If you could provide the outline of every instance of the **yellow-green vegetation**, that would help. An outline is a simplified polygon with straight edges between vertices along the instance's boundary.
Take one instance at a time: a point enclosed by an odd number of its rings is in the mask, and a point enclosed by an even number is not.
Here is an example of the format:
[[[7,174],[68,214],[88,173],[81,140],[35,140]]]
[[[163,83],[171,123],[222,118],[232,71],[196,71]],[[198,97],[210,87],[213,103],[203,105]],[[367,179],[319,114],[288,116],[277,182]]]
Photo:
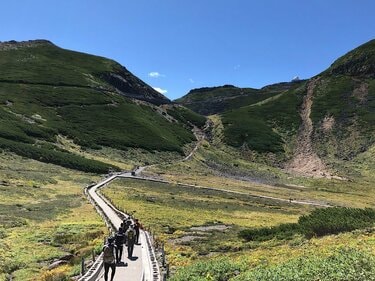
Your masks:
[[[206,142],[197,152],[191,161],[160,165],[151,167],[146,171],[149,175],[162,177],[176,183],[194,184],[241,192],[256,195],[263,195],[286,199],[293,199],[303,201],[309,201],[340,206],[365,208],[363,207],[373,207],[375,198],[374,187],[375,176],[372,172],[375,168],[375,163],[372,159],[375,155],[374,147],[360,155],[352,163],[345,163],[348,174],[348,180],[317,179],[300,177],[292,177],[283,170],[270,166],[266,163],[252,162],[246,159],[246,155],[226,146],[214,147]]]
[[[203,189],[198,187],[169,184],[127,179],[111,183],[110,188],[103,190],[104,195],[110,198],[119,208],[135,214],[145,226],[150,227],[162,241],[167,242],[168,258],[172,266],[184,265],[199,257],[214,253],[222,254],[228,252],[236,252],[255,247],[238,238],[238,232],[246,227],[259,227],[275,225],[286,222],[295,222],[301,214],[308,212],[309,207],[294,205],[288,203],[262,199],[240,194],[230,193],[224,191]]]
[[[0,153],[0,160],[0,255],[0,280],[40,280],[63,280],[70,276],[79,274],[79,264],[81,257],[90,256],[92,251],[99,251],[107,230],[102,220],[83,194],[83,187],[98,178],[91,175],[80,173],[49,164],[42,163],[7,153]],[[51,270],[46,270],[52,262],[68,255],[72,255],[67,258],[67,264]]]
[[[222,130],[217,116],[214,116],[215,125],[214,144],[204,143],[194,156],[191,161],[160,165],[151,167],[146,171],[149,175],[162,177],[176,183],[189,183],[255,195],[265,195],[285,199],[289,198],[306,202],[327,203],[337,206],[364,208],[375,208],[375,194],[374,190],[375,176],[373,172],[375,168],[375,146],[359,155],[351,162],[347,162],[342,165],[342,171],[346,172],[347,180],[336,180],[292,177],[283,170],[269,166],[267,161],[251,162],[260,159],[256,153],[249,155],[223,145],[220,137]],[[317,275],[316,269],[325,265],[328,269],[327,274],[331,274],[332,279],[321,280],[343,280],[334,278],[332,272],[336,270],[342,274],[347,274],[346,270],[369,277],[374,272],[366,269],[373,267],[373,261],[375,253],[375,233],[373,227],[351,232],[311,239],[302,233],[288,232],[290,229],[278,226],[290,222],[297,222],[296,217],[289,214],[274,224],[273,230],[281,230],[281,234],[257,239],[247,242],[240,239],[240,246],[235,252],[233,247],[228,247],[228,254],[221,251],[219,255],[213,247],[214,258],[203,256],[193,256],[189,248],[185,245],[172,249],[170,255],[174,257],[179,252],[184,256],[189,255],[193,257],[190,266],[178,269],[172,280],[227,280],[235,277],[239,280],[267,280],[266,275],[284,276],[284,271],[291,277],[296,270],[301,269],[301,280],[315,280],[307,277]],[[369,262],[340,265],[349,256],[366,258]],[[248,226],[256,232],[264,227],[254,221],[249,221]],[[241,228],[233,230],[241,234]],[[339,223],[338,218],[330,221]],[[364,267],[363,273],[359,268]],[[310,272],[310,267],[315,269]],[[327,228],[329,223],[327,219]],[[214,257],[223,257],[218,259]]]
[[[312,212],[311,208],[256,199],[250,197],[214,190],[207,190],[196,187],[191,187],[127,179],[112,183],[109,188],[103,190],[104,194],[112,200],[119,207],[135,214],[144,224],[155,232],[159,239],[165,242],[168,259],[176,273],[172,280],[227,280],[220,275],[234,277],[238,275],[239,280],[259,280],[255,279],[246,279],[246,276],[262,276],[266,270],[289,272],[297,270],[296,266],[306,260],[304,267],[306,272],[310,265],[316,267],[326,262],[332,270],[337,269],[344,272],[354,270],[351,266],[340,267],[341,263],[333,261],[344,259],[354,253],[359,257],[370,257],[369,262],[365,266],[372,265],[372,261],[375,250],[375,231],[371,226],[365,230],[356,230],[352,232],[315,238],[298,232],[285,234],[264,239],[247,241],[240,236],[241,232],[248,228],[259,229],[297,221],[299,216]],[[305,224],[316,221],[315,217],[327,216],[324,220],[340,223],[339,219],[328,218],[326,213],[324,209],[316,211]],[[350,218],[337,208],[342,217],[345,229],[345,220]],[[349,214],[362,213],[362,211],[348,209]],[[352,223],[357,224],[356,220],[351,219]],[[180,265],[189,265],[186,269]],[[370,225],[366,224],[358,227],[365,227]],[[374,211],[369,211],[371,217]],[[333,224],[331,229],[337,229]]]

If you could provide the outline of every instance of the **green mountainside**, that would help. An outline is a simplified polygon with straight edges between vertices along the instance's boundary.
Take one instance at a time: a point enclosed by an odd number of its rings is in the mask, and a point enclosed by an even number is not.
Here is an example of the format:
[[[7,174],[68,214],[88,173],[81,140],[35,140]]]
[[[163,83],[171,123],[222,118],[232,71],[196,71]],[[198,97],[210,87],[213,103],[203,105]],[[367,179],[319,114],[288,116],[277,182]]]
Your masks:
[[[45,40],[0,43],[0,214],[0,280],[76,280],[80,273],[80,264],[102,251],[103,241],[110,233],[82,192],[83,187],[98,181],[101,174],[120,169],[131,170],[137,165],[146,165],[142,181],[136,178],[117,180],[101,191],[118,209],[135,215],[146,229],[150,229],[165,253],[171,280],[185,281],[190,280],[373,280],[375,275],[374,243],[375,239],[375,184],[375,39],[341,57],[329,68],[311,79],[274,84],[259,89],[239,88],[230,85],[192,90],[189,94],[174,102],[155,91],[116,62],[108,59],[62,49]]]
[[[230,85],[226,85],[218,87],[212,87],[200,88],[191,90],[188,94],[174,101],[202,115],[209,115],[219,113],[247,105],[253,104],[277,95],[292,88],[298,87],[304,81],[295,81],[288,83],[285,82],[267,86],[261,89],[247,88],[240,88]]]
[[[26,157],[57,164],[86,171],[101,172],[107,171],[112,166],[92,160],[88,160],[56,146],[57,136],[62,136],[85,148],[96,149],[107,147],[122,150],[130,148],[139,148],[150,151],[173,151],[181,153],[184,145],[195,140],[188,123],[189,120],[179,118],[173,119],[160,105],[167,107],[170,101],[133,75],[119,64],[109,59],[62,49],[45,40],[22,42],[10,42],[0,43],[0,147]]]
[[[327,175],[328,166],[335,166],[343,161],[351,160],[361,153],[366,151],[375,143],[375,39],[343,56],[333,63],[331,67],[311,79],[292,83],[284,83],[268,86],[259,90],[251,89],[242,89],[230,86],[196,89],[177,101],[201,114],[218,114],[224,127],[224,143],[246,152],[258,153],[271,160],[272,164],[297,171],[306,172],[310,170],[309,174]]]

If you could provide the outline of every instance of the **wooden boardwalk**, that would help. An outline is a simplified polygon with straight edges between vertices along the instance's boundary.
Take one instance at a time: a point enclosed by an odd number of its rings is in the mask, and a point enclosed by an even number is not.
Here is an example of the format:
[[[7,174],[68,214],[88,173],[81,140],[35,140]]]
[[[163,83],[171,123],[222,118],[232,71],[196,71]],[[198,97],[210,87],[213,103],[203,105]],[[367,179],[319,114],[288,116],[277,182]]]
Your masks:
[[[125,266],[125,264],[118,264],[116,267],[116,271],[114,281],[120,281],[129,280],[133,281],[150,280],[149,278],[144,278],[144,268],[147,264],[146,260],[148,260],[147,244],[146,237],[143,231],[140,234],[140,245],[135,245],[132,259],[127,258],[127,249],[125,245],[123,253],[122,260],[129,265]],[[120,226],[122,220],[109,204],[98,195],[96,190],[105,184],[110,182],[117,177],[116,176],[112,176],[101,182],[92,188],[91,188],[89,192],[91,197],[100,207],[117,230]],[[103,269],[97,280],[104,281],[104,271]],[[131,177],[130,173],[126,173],[123,175]],[[108,281],[110,281],[111,270],[110,268],[109,276]]]

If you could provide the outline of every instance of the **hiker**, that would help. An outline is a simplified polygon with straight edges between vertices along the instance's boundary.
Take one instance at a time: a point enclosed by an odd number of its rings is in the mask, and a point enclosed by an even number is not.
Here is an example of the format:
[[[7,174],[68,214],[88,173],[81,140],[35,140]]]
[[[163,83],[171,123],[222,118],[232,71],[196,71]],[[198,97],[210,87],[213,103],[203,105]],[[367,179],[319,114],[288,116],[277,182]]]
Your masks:
[[[142,229],[142,225],[140,224],[138,219],[135,219],[134,228],[136,235],[135,242],[138,246],[139,243],[140,229]]]
[[[125,218],[127,219],[124,219],[122,225],[123,223],[122,229],[123,227],[123,231],[125,235],[125,239],[124,244],[127,245],[127,237],[126,235],[127,231],[131,224],[131,222],[129,218]]]
[[[121,226],[123,229],[124,233],[126,233],[127,229],[128,229],[132,222],[129,217],[125,219],[124,219]]]
[[[125,242],[125,235],[121,226],[115,236],[116,254],[116,261],[117,263],[121,263],[121,259],[123,251],[123,245]]]
[[[116,246],[114,243],[114,238],[112,237],[108,237],[107,242],[103,248],[103,253],[104,273],[104,277],[105,281],[108,281],[108,275],[110,267],[111,269],[111,277],[110,281],[113,281],[114,279],[115,274],[116,270],[115,259],[115,252]]]
[[[127,242],[128,258],[132,258],[134,248],[135,240],[135,231],[133,227],[131,225],[126,232]]]

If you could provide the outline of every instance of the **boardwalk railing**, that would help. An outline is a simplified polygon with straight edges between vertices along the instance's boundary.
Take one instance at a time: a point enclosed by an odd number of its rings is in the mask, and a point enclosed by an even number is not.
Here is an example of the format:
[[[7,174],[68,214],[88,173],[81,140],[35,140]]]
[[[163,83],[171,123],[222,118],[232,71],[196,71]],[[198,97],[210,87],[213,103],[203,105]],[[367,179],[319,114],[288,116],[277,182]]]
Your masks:
[[[101,273],[103,266],[103,258],[102,260],[103,253],[101,253],[96,259],[96,260],[87,272],[84,272],[84,270],[81,270],[83,275],[77,280],[80,281],[94,281],[98,279],[100,273]],[[100,207],[91,197],[88,191],[88,190],[94,186],[95,185],[88,185],[84,190],[84,192],[88,199],[105,222],[107,227],[108,227],[110,233],[114,233],[115,229],[112,223]]]
[[[142,231],[141,234],[144,238],[146,245],[144,255],[145,259],[143,262],[144,266],[142,268],[142,277],[140,281],[160,281],[166,279],[161,277],[159,265],[155,253],[153,239],[147,231]],[[119,177],[125,177],[124,174],[119,173],[112,176],[95,185],[90,185],[86,187],[84,191],[89,200],[94,206],[96,210],[105,222],[111,234],[115,234],[116,230],[113,224],[99,205],[93,199],[88,191],[94,186],[98,189],[104,186],[113,180]],[[95,281],[98,279],[103,267],[102,252],[90,268],[86,273],[82,272],[83,276],[82,275],[77,281]],[[97,194],[104,200],[106,204],[112,208],[118,215],[122,219],[129,216],[125,213],[119,210],[108,200],[98,192]]]

